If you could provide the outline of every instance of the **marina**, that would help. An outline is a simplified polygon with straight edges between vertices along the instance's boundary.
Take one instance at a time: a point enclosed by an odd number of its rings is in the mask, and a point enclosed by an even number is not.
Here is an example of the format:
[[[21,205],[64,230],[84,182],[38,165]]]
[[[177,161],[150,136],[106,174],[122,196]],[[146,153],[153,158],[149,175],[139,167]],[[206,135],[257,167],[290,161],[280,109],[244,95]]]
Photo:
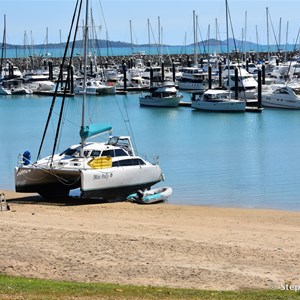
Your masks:
[[[191,107],[181,106],[174,108],[139,107],[139,93],[129,93],[125,95],[87,96],[90,113],[114,124],[113,133],[127,135],[129,128],[133,128],[133,137],[139,154],[159,155],[160,165],[165,175],[165,181],[156,186],[171,186],[174,190],[168,201],[171,204],[220,206],[226,207],[269,208],[288,210],[300,210],[299,196],[300,164],[299,150],[300,144],[300,125],[299,110],[265,109],[259,114],[247,113],[231,113],[194,111]],[[32,95],[11,95],[0,98],[0,136],[3,143],[0,152],[2,159],[0,163],[0,189],[5,190],[14,190],[14,180],[13,171],[18,161],[18,156],[28,149],[34,159],[42,136],[43,128],[51,102],[51,97]],[[79,141],[77,122],[80,118],[81,98],[76,95],[68,100],[66,116],[63,128],[66,138],[60,141],[59,148],[61,152],[75,141]],[[191,93],[183,92],[183,101],[190,101]],[[45,151],[51,151],[52,143],[48,142]]]

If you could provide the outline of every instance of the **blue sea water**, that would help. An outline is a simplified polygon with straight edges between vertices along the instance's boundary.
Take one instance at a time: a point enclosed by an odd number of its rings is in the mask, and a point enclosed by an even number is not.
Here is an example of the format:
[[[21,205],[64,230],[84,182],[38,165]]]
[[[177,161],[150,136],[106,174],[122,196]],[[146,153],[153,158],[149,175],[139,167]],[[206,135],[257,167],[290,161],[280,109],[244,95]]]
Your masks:
[[[264,109],[262,113],[212,113],[195,111],[189,107],[161,108],[139,107],[138,94],[94,97],[90,95],[87,99],[89,120],[111,122],[114,128],[114,134],[131,135],[131,128],[138,153],[147,155],[148,160],[152,160],[153,155],[159,155],[160,164],[167,179],[158,185],[163,186],[167,185],[173,187],[173,193],[168,202],[174,204],[204,205],[251,208],[269,208],[300,211],[300,111],[273,109]],[[13,170],[17,163],[19,153],[29,150],[35,159],[52,99],[47,96],[0,96],[0,137],[1,141],[0,156],[0,189],[14,189]],[[79,141],[79,124],[81,116],[81,97],[75,97],[67,100],[64,123],[59,146],[60,151]],[[42,156],[51,154],[56,124],[55,119],[50,126],[50,132]],[[184,92],[184,101],[190,100],[190,95]],[[56,120],[59,110],[55,108],[55,118]]]
[[[164,46],[159,48],[156,46],[138,46],[132,47],[117,47],[99,48],[94,50],[91,54],[103,57],[108,56],[129,56],[135,53],[142,53],[149,55],[157,55],[161,54],[166,55],[177,55],[190,54],[190,55],[194,53],[194,46],[190,45],[184,46]],[[62,57],[64,52],[64,48],[54,47],[51,48],[45,47],[41,48],[36,48],[32,49],[27,48],[21,49],[12,48],[6,49],[5,54],[5,58],[19,58],[32,56],[45,57]],[[265,45],[258,45],[253,48],[245,48],[241,45],[237,45],[237,46],[230,46],[229,52],[233,51],[237,47],[241,52],[245,51],[249,51],[266,52],[269,50],[271,52],[278,52],[278,45],[270,45],[269,47]],[[203,45],[199,45],[196,51],[200,54],[215,53],[226,53],[226,47]],[[286,51],[295,51],[295,45],[288,45],[283,47]],[[77,55],[83,56],[83,48],[76,48],[73,52]],[[66,54],[70,56],[70,51]]]

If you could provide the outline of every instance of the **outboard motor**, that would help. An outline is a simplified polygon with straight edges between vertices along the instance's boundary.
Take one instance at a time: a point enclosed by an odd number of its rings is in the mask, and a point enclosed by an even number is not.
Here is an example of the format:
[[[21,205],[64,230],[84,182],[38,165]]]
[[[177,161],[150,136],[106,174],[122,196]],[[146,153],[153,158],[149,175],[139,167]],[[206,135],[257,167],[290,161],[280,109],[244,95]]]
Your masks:
[[[29,165],[30,163],[31,157],[31,153],[29,151],[25,151],[23,154],[23,164],[25,165]]]

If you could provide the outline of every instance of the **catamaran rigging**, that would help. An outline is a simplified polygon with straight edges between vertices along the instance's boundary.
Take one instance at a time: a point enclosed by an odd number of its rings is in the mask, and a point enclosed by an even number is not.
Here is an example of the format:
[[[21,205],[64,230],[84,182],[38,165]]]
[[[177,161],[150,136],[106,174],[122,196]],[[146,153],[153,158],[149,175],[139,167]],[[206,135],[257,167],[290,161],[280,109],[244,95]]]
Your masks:
[[[42,139],[39,149],[37,161],[33,163],[29,162],[23,163],[15,168],[15,186],[17,192],[37,192],[45,198],[56,197],[64,198],[69,195],[70,190],[80,188],[82,198],[91,197],[105,199],[121,199],[125,200],[128,195],[139,190],[149,189],[150,187],[163,179],[163,175],[157,161],[151,163],[136,155],[130,136],[111,136],[107,142],[92,142],[87,140],[102,133],[111,132],[112,128],[110,124],[86,124],[85,108],[86,106],[86,85],[84,85],[82,96],[82,111],[80,131],[80,136],[81,142],[71,146],[63,152],[58,154],[56,153],[66,98],[67,86],[64,87],[64,96],[62,100],[57,126],[54,143],[51,155],[44,158],[40,158],[41,151],[54,107],[56,96],[54,94]],[[84,31],[84,81],[86,84],[88,35],[88,0],[86,0],[86,9]],[[77,12],[77,18],[76,27],[77,29],[83,0],[77,2],[68,39],[67,45],[69,45],[71,33],[75,18],[75,12]],[[68,76],[70,76],[72,59],[70,57],[68,68]],[[66,62],[66,51],[62,62]],[[74,40],[76,39],[76,31],[75,29]],[[71,55],[74,49],[74,42]],[[57,86],[55,91],[57,94]]]

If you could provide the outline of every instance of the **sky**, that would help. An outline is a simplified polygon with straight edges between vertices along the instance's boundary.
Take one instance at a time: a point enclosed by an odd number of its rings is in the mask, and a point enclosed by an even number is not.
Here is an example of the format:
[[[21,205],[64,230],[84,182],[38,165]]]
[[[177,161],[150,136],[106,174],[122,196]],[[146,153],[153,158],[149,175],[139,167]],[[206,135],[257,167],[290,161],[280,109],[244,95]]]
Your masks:
[[[217,37],[223,41],[226,37],[226,23],[225,0],[143,0],[90,0],[90,5],[98,38],[105,39],[107,35],[109,40],[116,41],[132,42],[136,44],[147,44],[150,38],[150,43],[158,43],[158,23],[161,28],[160,34],[161,42],[170,45],[183,45],[193,43],[193,10],[197,16],[198,22],[198,41]],[[10,44],[35,44],[54,43],[66,40],[67,35],[74,10],[76,0],[0,0],[0,42],[2,40],[4,25],[4,14],[6,18],[6,42]],[[232,29],[229,36],[240,40],[244,40],[267,45],[267,19],[266,14],[268,10],[269,38],[269,44],[285,44],[287,39],[289,44],[300,44],[297,38],[300,24],[300,0],[271,0],[267,1],[261,0],[228,0],[229,9]],[[147,33],[150,27],[150,35]]]

